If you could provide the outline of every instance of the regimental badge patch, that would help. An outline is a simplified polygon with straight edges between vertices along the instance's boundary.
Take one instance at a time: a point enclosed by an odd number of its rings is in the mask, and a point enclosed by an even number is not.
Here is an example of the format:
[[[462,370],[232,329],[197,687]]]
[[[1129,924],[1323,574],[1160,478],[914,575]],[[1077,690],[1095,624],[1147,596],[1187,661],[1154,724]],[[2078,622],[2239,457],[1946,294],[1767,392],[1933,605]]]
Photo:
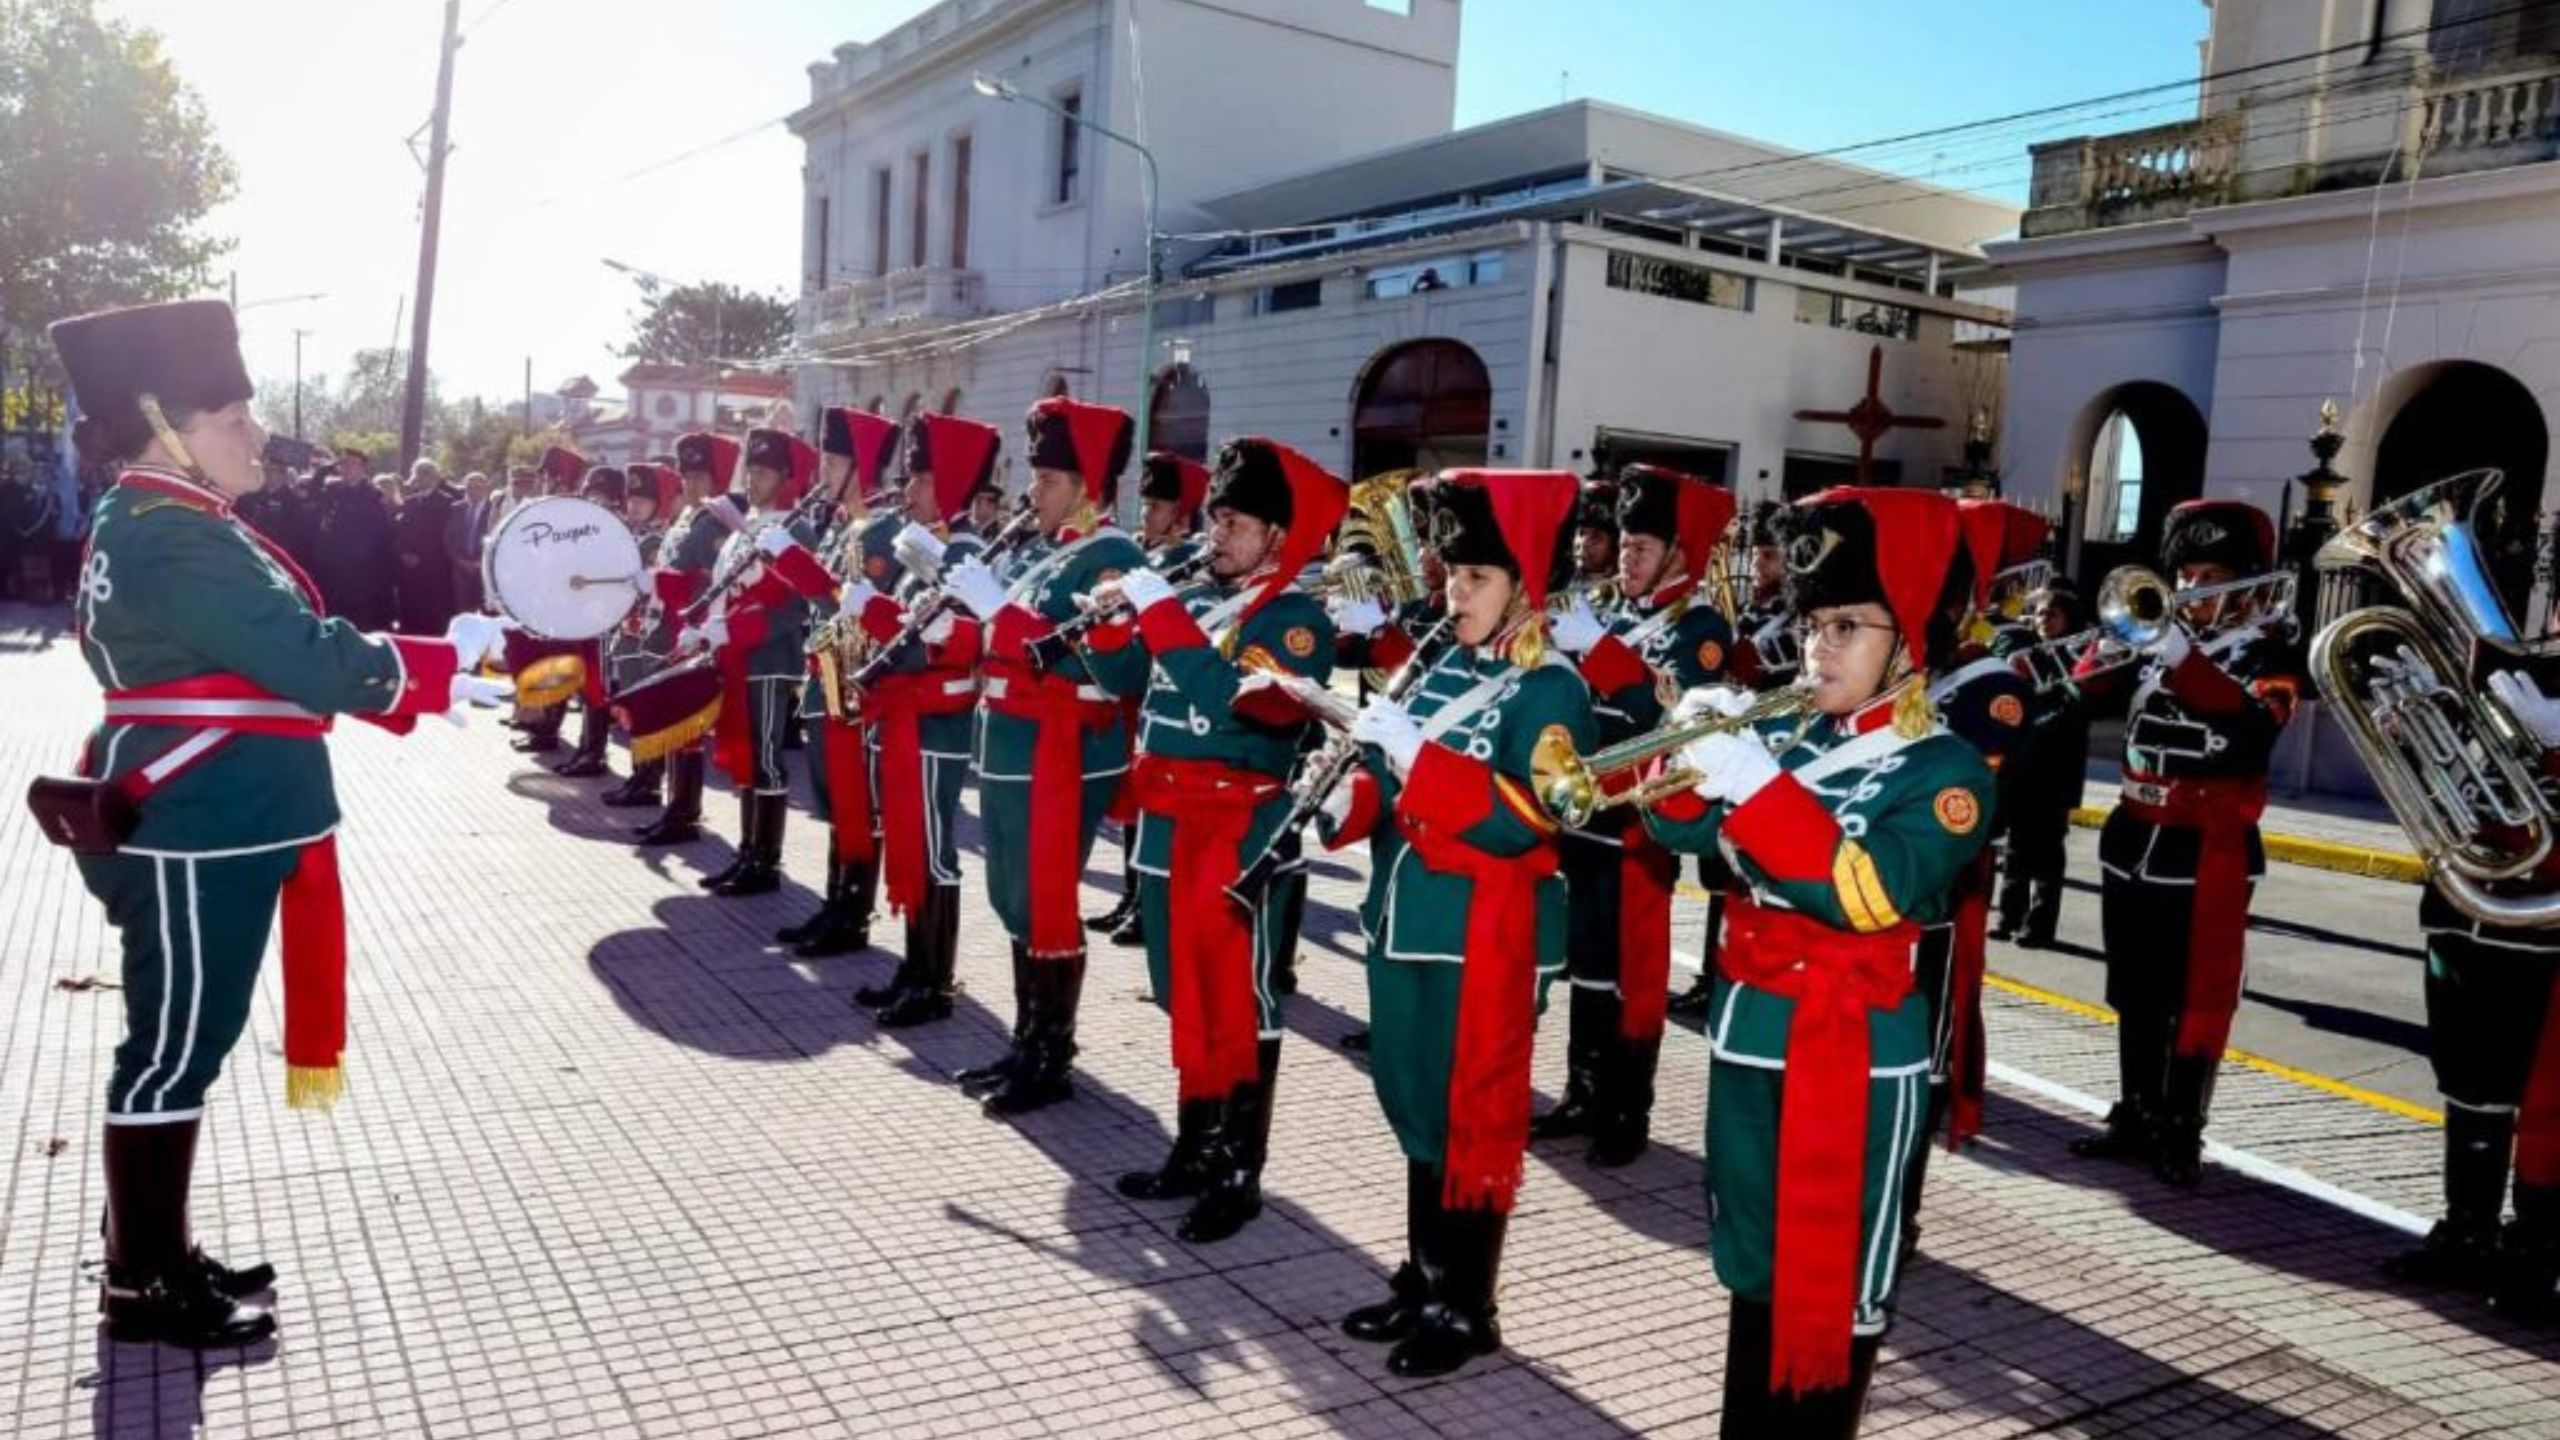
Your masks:
[[[1724,646],[1716,640],[1710,639],[1700,644],[1696,653],[1698,662],[1702,669],[1712,674],[1720,672],[1724,666],[1725,654]]]
[[[865,558],[864,569],[867,578],[874,581],[882,580],[887,576],[891,566],[890,560],[884,556],[875,555]]]
[[[1293,657],[1303,660],[1312,656],[1316,648],[1316,638],[1311,628],[1306,626],[1293,626],[1284,633],[1283,646]]]
[[[1952,834],[1963,835],[1971,833],[1980,820],[1980,805],[1971,792],[1960,787],[1948,787],[1937,794],[1934,803],[1934,811],[1943,828]]]
[[[2014,695],[2004,694],[1994,698],[1989,707],[1989,714],[1995,721],[2013,727],[2022,724],[2025,718],[2024,706],[2020,698]]]

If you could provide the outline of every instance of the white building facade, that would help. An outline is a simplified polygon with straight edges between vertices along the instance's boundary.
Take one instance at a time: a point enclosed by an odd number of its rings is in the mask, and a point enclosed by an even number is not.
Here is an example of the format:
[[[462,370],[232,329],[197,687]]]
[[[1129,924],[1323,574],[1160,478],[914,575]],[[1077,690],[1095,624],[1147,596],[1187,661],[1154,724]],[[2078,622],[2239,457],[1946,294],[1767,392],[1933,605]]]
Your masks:
[[[2364,509],[2461,470],[2492,465],[2508,473],[2498,530],[2503,585],[2519,605],[2531,587],[2537,512],[2546,506],[2550,421],[2560,393],[2560,166],[2560,6],[2518,6],[2482,0],[2214,0],[2200,115],[2178,124],[2036,147],[2032,201],[2019,240],[1989,248],[2015,286],[2016,325],[2007,445],[2012,494],[2074,498],[2084,575],[2156,550],[2160,520],[2175,502],[2204,493],[2284,508],[2326,398],[2341,405],[2343,503]]]
[[[2017,211],[1995,203],[1588,101],[1454,132],[1457,5],[1429,0],[953,0],[813,71],[813,103],[792,122],[809,146],[809,234],[798,340],[801,404],[957,410],[1014,429],[1024,407],[1054,389],[1134,409],[1142,383],[1152,399],[1151,446],[1202,455],[1227,436],[1268,434],[1348,474],[1463,464],[1591,469],[1649,458],[1728,480],[1755,497],[1854,477],[1861,445],[1848,428],[1797,412],[1847,412],[1867,394],[1905,421],[1876,437],[1869,473],[1880,481],[1945,484],[1977,416],[1997,422],[2007,312],[1968,293],[1988,275],[1979,244],[2016,228]],[[1146,229],[1134,153],[1037,107],[982,98],[969,82],[984,71],[1157,151],[1166,252],[1147,352],[1138,294]]]

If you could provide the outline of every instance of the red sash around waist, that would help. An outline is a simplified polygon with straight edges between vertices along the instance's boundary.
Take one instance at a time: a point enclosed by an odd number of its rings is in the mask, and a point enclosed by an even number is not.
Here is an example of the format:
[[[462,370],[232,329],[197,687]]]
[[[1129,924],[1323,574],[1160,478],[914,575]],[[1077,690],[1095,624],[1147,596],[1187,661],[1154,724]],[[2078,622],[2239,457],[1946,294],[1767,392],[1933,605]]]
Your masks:
[[[1122,713],[1117,700],[1085,698],[1074,681],[1036,670],[1024,663],[1000,659],[989,661],[985,705],[990,712],[1036,723],[1029,801],[1032,856],[1022,857],[1029,867],[1029,932],[1025,945],[1035,960],[1083,953],[1083,931],[1076,904],[1082,805],[1082,730],[1113,726]]]
[[[1171,1017],[1173,1049],[1183,1099],[1222,1099],[1258,1072],[1259,1009],[1255,996],[1252,958],[1256,915],[1232,904],[1224,893],[1242,871],[1241,850],[1256,808],[1284,793],[1281,780],[1267,774],[1208,760],[1186,760],[1141,754],[1133,772],[1131,790],[1138,811],[1170,819],[1170,993],[1165,997]]]
[[[2132,817],[2158,827],[2196,830],[2199,834],[2185,991],[2173,1051],[2182,1056],[2218,1059],[2224,1051],[2241,992],[2250,889],[2248,842],[2269,800],[2266,778],[2169,779],[2127,772],[2119,805]]]

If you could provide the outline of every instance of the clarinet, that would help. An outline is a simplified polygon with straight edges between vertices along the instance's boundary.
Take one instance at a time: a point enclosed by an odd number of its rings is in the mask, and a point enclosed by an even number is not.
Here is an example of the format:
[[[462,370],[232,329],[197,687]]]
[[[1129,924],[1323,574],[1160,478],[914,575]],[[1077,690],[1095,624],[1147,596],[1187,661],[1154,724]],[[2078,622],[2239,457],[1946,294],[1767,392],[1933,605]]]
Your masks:
[[[1119,618],[1129,612],[1125,604],[1095,607],[1060,623],[1049,633],[1028,643],[1029,657],[1034,666],[1042,670],[1054,670],[1071,656],[1074,645],[1099,624]],[[1205,549],[1200,553],[1160,573],[1166,583],[1178,588],[1206,573],[1215,556]]]
[[[947,586],[937,586],[917,599],[899,633],[882,645],[853,673],[849,682],[855,689],[868,688],[891,671],[895,655],[959,603]],[[1027,509],[1010,521],[975,558],[990,566],[1033,533],[1038,524],[1037,512]]]
[[[1359,758],[1359,748],[1346,734],[1334,737],[1307,762],[1294,788],[1296,799],[1267,844],[1225,892],[1238,904],[1250,910],[1258,904],[1287,862],[1285,846],[1316,817],[1331,794],[1347,778]],[[1383,702],[1400,702],[1420,683],[1455,620],[1446,616],[1417,642],[1414,652],[1381,692]]]

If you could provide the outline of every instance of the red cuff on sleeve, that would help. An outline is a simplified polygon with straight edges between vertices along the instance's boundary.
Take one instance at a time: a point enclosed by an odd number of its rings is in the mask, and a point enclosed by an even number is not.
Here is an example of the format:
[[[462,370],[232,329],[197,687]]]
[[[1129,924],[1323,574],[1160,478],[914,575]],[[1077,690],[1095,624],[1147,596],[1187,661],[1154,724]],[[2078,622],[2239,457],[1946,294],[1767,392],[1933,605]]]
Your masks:
[[[1374,776],[1364,769],[1358,769],[1345,783],[1350,786],[1350,808],[1344,821],[1323,837],[1327,850],[1341,850],[1370,836],[1375,830],[1381,815],[1380,788]]]
[[[1122,619],[1097,624],[1085,633],[1082,643],[1087,650],[1102,654],[1115,654],[1128,646],[1137,634],[1136,627],[1129,621]]]
[[[867,636],[876,643],[885,644],[895,639],[902,629],[907,619],[906,609],[890,596],[876,593],[864,607],[858,618],[858,623]]]
[[[1236,716],[1260,725],[1279,728],[1305,722],[1310,714],[1299,701],[1279,688],[1266,687],[1238,693],[1231,705]]]
[[[1456,835],[1481,822],[1493,812],[1493,771],[1490,765],[1435,742],[1424,742],[1396,802],[1399,813],[1418,822]]]
[[[831,574],[805,547],[795,544],[778,555],[771,557],[771,569],[804,598],[827,599],[834,595],[837,582]]]
[[[2241,709],[2249,702],[2249,691],[2198,648],[2191,648],[2186,657],[2168,673],[2167,681],[2170,689],[2181,701],[2199,711],[2226,712]]]
[[[762,608],[733,612],[726,620],[729,637],[726,649],[734,653],[744,653],[760,645],[770,633],[770,619]]]
[[[380,712],[388,716],[438,715],[453,707],[452,688],[458,669],[458,654],[452,644],[440,638],[382,635],[378,637],[394,649],[404,673],[399,692]]]
[[[1828,879],[1842,834],[1835,816],[1792,775],[1782,774],[1762,786],[1758,793],[1726,815],[1722,833],[1773,878],[1784,882]]]
[[[691,603],[695,591],[690,577],[683,571],[661,568],[650,572],[651,592],[660,605],[670,610],[681,610]]]
[[[734,609],[746,606],[774,607],[793,597],[794,592],[791,586],[772,571],[768,570],[746,585]]]
[[[1382,628],[1370,638],[1370,668],[1391,671],[1399,669],[1413,656],[1416,647],[1413,639],[1399,627],[1391,624]]]
[[[1206,646],[1209,639],[1182,604],[1174,600],[1162,600],[1143,611],[1138,618],[1138,629],[1151,653],[1162,655],[1186,648]]]
[[[1595,695],[1607,696],[1638,686],[1651,687],[1654,673],[1635,651],[1616,636],[1606,636],[1581,661],[1580,673]]]
[[[932,668],[966,673],[974,668],[981,654],[984,633],[980,623],[955,607],[951,637],[942,644],[928,648],[928,665]]]
[[[1672,793],[1657,801],[1651,807],[1653,812],[1669,822],[1680,824],[1693,824],[1704,819],[1710,808],[1709,803],[1693,789],[1683,789]]]

